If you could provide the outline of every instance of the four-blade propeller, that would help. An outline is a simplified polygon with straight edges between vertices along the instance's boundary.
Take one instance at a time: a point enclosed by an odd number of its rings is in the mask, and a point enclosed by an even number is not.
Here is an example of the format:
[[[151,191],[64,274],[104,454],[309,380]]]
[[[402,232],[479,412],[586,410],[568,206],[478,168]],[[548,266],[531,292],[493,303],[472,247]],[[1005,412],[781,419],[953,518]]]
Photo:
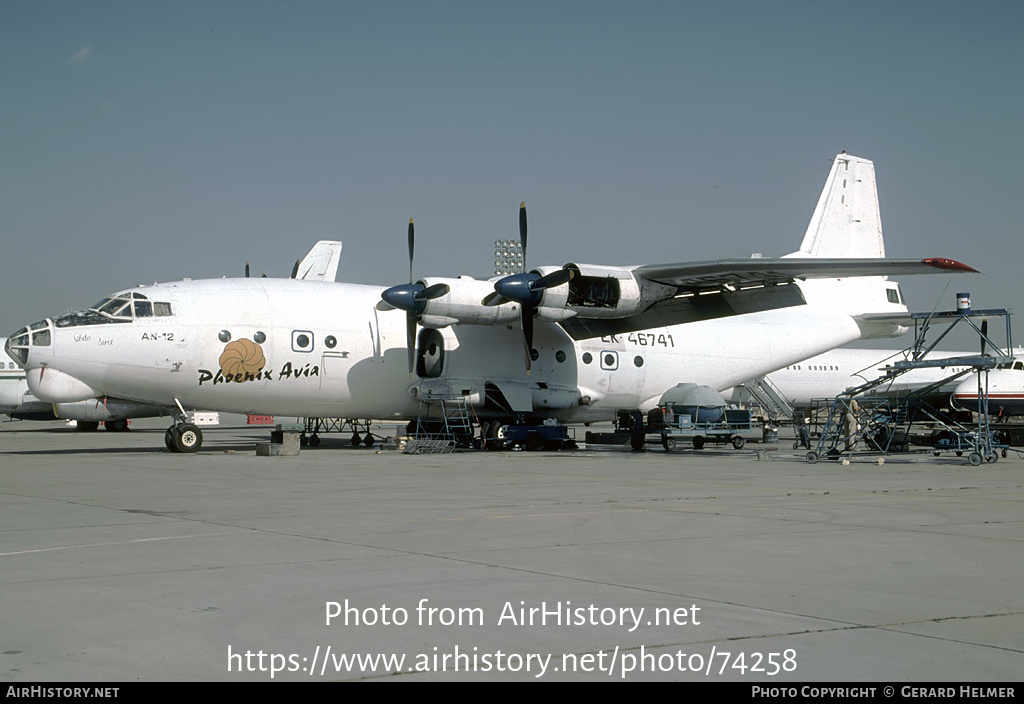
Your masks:
[[[450,287],[446,284],[441,283],[428,287],[420,283],[414,283],[413,278],[414,238],[414,221],[410,219],[408,231],[408,241],[410,276],[410,283],[396,286],[386,289],[381,295],[382,299],[395,308],[406,311],[407,350],[409,371],[411,375],[414,368],[414,358],[417,317],[425,310],[427,301],[446,295],[450,291]]]
[[[505,277],[495,283],[496,297],[489,297],[484,301],[484,305],[499,305],[504,302],[511,301],[519,303],[521,307],[521,322],[526,348],[526,371],[530,372],[533,349],[533,325],[538,306],[542,300],[545,289],[556,287],[568,282],[573,276],[573,270],[562,269],[543,276],[537,273],[526,271],[527,229],[527,218],[525,202],[521,203],[519,220],[520,230],[520,238],[523,260],[523,272]]]

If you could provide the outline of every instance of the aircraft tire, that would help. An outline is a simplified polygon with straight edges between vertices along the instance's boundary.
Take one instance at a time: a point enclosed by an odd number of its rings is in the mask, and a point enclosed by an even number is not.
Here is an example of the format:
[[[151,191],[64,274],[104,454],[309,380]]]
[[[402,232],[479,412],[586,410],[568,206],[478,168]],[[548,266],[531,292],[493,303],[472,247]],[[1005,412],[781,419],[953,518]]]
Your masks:
[[[308,441],[308,445],[315,448],[320,446],[321,440],[318,434],[314,434],[309,437]]]
[[[170,452],[175,453],[179,452],[175,444],[175,427],[171,426],[165,433],[164,440],[167,448]]]
[[[364,446],[368,447],[372,447],[375,441],[374,437],[368,432],[363,439]]]
[[[76,430],[80,432],[92,432],[97,430],[99,426],[99,421],[77,421],[76,426]]]
[[[178,451],[182,453],[194,453],[201,447],[203,438],[202,433],[197,426],[190,424],[183,424],[176,428],[174,434],[174,444]]]
[[[355,432],[351,438],[351,444],[354,446],[358,446],[362,439],[358,432]]]
[[[129,428],[128,421],[123,419],[104,421],[104,429],[110,432],[126,432]]]

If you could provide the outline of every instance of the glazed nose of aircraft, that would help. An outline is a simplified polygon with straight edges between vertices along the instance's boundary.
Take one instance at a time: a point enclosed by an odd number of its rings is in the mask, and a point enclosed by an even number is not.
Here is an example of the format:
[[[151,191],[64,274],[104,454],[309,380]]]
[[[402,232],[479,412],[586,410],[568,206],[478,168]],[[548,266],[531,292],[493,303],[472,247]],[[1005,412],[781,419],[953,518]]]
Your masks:
[[[51,366],[53,330],[51,320],[43,320],[17,331],[9,337],[5,345],[5,351],[20,366],[26,370],[26,380],[33,395],[42,400],[54,403],[73,402],[95,397],[98,393],[93,388],[71,375]]]
[[[31,346],[49,347],[52,339],[49,320],[44,320],[20,329],[8,337],[5,348],[6,353],[22,367],[26,367],[29,362]]]

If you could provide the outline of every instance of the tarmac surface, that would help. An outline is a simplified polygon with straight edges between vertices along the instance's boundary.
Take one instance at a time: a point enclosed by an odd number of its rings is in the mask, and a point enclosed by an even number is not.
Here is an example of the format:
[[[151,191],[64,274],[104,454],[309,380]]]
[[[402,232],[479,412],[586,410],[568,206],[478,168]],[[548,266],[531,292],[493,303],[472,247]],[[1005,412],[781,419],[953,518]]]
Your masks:
[[[764,446],[671,453],[601,448],[562,452],[475,452],[418,456],[349,446],[348,438],[334,436],[294,457],[256,457],[254,445],[267,440],[267,429],[239,426],[206,429],[203,449],[195,455],[172,454],[163,446],[164,420],[136,421],[128,433],[78,433],[58,423],[7,422],[0,430],[0,682],[345,680],[738,681],[781,686],[793,682],[1020,681],[1024,666],[1024,464],[1017,454],[974,468],[963,457],[919,455],[809,465],[785,437],[768,459]]]

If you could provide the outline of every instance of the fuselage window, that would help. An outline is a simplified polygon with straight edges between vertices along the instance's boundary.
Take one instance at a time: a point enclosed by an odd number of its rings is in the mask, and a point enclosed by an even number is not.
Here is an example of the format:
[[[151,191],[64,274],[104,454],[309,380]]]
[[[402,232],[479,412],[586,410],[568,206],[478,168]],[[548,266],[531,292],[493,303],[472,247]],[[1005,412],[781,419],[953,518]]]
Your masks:
[[[313,349],[313,333],[310,331],[301,331],[297,330],[292,332],[292,350],[296,352],[311,352]]]

